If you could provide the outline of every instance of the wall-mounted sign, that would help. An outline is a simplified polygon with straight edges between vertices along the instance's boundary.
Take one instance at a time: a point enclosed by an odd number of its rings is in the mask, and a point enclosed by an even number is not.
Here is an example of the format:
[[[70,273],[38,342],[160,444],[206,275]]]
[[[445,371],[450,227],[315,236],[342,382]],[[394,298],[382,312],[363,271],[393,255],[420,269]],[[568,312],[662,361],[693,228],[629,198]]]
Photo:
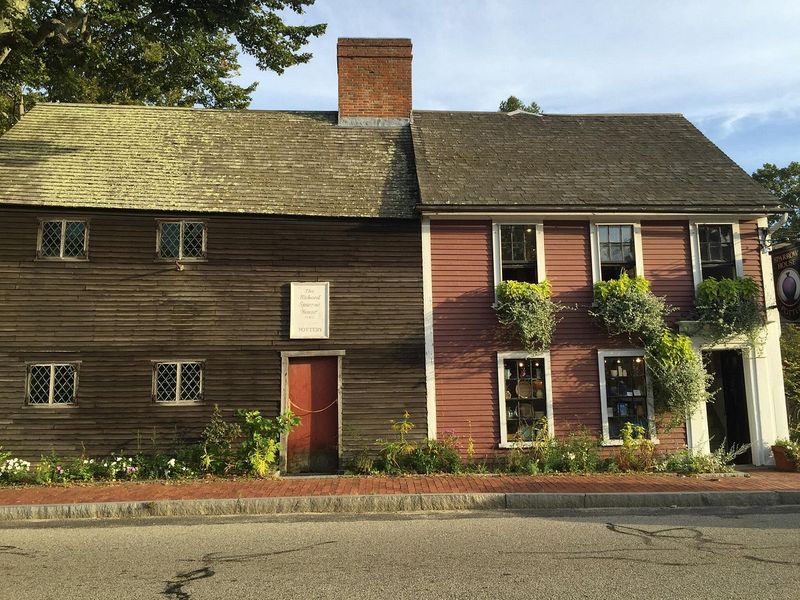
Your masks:
[[[327,339],[329,335],[329,282],[291,282],[290,318],[290,339]]]
[[[800,244],[796,244],[783,248],[773,250],[772,256],[776,291],[776,299],[779,312],[786,319],[792,321],[800,321]]]

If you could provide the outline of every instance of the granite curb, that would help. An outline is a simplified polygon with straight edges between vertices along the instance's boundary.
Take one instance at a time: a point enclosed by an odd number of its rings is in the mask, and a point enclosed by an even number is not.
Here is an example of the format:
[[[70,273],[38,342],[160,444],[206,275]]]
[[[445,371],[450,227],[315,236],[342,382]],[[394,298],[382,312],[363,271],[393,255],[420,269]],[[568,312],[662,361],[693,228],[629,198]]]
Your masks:
[[[800,505],[800,490],[794,491],[758,491],[597,493],[463,493],[285,497],[183,500],[136,501],[15,506],[0,506],[0,521],[82,519],[114,519],[177,516],[267,515],[280,514],[327,513],[378,513],[487,510],[524,510],[640,508],[763,507]]]

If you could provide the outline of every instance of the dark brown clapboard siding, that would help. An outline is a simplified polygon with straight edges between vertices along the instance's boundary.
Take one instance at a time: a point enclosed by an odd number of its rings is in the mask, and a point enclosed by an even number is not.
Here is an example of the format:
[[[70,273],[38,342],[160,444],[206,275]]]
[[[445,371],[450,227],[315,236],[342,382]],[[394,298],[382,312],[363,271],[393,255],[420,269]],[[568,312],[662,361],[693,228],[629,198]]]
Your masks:
[[[503,350],[517,350],[495,338],[496,320],[491,308],[493,279],[491,223],[474,221],[433,221],[431,226],[432,277],[437,405],[437,426],[439,434],[451,432],[464,439],[472,435],[477,455],[488,456],[496,454],[499,441],[498,391],[496,353]],[[593,297],[588,221],[549,221],[544,224],[546,274],[552,285],[554,299],[575,309],[562,313],[551,350],[555,435],[562,437],[583,427],[595,436],[601,433],[600,396],[597,349],[632,347],[628,339],[608,337],[592,320],[588,313]],[[654,223],[643,227],[645,266],[654,245],[664,245],[665,249],[654,253],[649,273],[654,288],[680,304],[682,310],[687,310],[691,301],[693,284],[690,260],[685,253],[688,249],[688,224]],[[684,429],[679,427],[661,436],[662,447],[679,447],[685,443]],[[677,267],[663,257],[671,252],[677,252],[683,266]]]
[[[175,441],[196,438],[216,402],[230,416],[239,408],[258,408],[274,416],[280,404],[280,351],[289,350],[343,349],[343,444],[346,452],[389,435],[389,420],[410,411],[422,432],[425,428],[424,341],[422,321],[421,243],[418,221],[230,216],[208,217],[208,261],[198,263],[185,262],[185,271],[155,259],[156,215],[128,213],[85,213],[90,220],[89,262],[34,261],[38,218],[55,213],[6,210],[0,212],[0,446],[34,459],[51,448],[60,453],[102,454],[114,450],[144,448],[173,445]],[[79,406],[75,407],[24,407],[26,361],[80,360]],[[331,281],[331,339],[305,342],[288,339],[289,285],[291,281]],[[205,402],[196,406],[160,406],[151,402],[151,363],[152,359],[205,359]]]

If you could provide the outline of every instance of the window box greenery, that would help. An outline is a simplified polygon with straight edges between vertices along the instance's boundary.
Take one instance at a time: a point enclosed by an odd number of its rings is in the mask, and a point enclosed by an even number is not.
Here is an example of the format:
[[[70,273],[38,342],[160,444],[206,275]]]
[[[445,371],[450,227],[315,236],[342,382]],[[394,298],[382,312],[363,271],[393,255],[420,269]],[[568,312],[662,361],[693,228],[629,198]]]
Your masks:
[[[545,351],[550,347],[557,322],[557,315],[564,307],[553,301],[551,297],[551,286],[547,280],[537,284],[515,281],[503,281],[496,287],[496,301],[493,306],[499,322],[511,337],[522,343],[524,349],[532,353]]]
[[[694,349],[690,337],[672,332],[666,324],[665,317],[674,310],[663,299],[654,295],[648,281],[642,277],[631,278],[624,273],[616,280],[598,282],[594,289],[594,305],[590,313],[600,325],[606,328],[611,335],[625,334],[631,339],[643,344],[647,366],[652,376],[657,412],[671,415],[667,428],[676,426],[710,399],[709,387],[712,379],[705,369],[701,355]]]
[[[755,347],[761,346],[766,318],[759,301],[759,287],[750,277],[732,279],[724,278],[718,280],[712,277],[704,280],[698,287],[695,305],[696,319],[696,327],[700,328],[704,334],[715,342],[720,342],[743,336]]]

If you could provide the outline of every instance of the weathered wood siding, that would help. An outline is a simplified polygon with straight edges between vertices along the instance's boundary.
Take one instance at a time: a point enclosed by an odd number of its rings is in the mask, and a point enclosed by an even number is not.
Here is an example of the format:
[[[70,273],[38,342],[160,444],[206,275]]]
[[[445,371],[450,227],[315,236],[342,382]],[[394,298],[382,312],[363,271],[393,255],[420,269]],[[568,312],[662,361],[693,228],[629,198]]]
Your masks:
[[[471,434],[478,454],[489,457],[497,452],[499,437],[498,390],[496,352],[513,349],[496,339],[496,318],[491,308],[493,300],[493,275],[491,223],[487,221],[442,221],[431,223],[432,276],[438,433],[452,432],[465,439]],[[554,300],[576,308],[562,313],[550,351],[555,435],[562,436],[583,427],[596,436],[601,432],[600,394],[597,349],[628,348],[633,345],[625,338],[610,338],[587,315],[593,300],[589,222],[574,221],[545,221],[544,228],[546,275],[552,286]],[[688,227],[688,222],[648,222],[641,224],[645,272],[657,294],[663,295],[679,309],[675,318],[689,315],[694,295]],[[659,437],[663,448],[685,445],[685,428],[679,427]]]
[[[54,216],[54,212],[0,211],[0,445],[32,459],[47,451],[101,453],[121,449],[150,448],[153,436],[160,446],[198,436],[216,402],[230,416],[237,408],[257,408],[272,416],[279,411],[281,350],[343,349],[343,445],[346,451],[388,435],[388,421],[410,410],[422,431],[425,427],[424,343],[422,319],[421,240],[419,222],[356,219],[208,217],[208,258],[204,263],[185,262],[185,271],[155,259],[156,215],[112,213],[81,214],[90,218],[89,262],[36,261],[37,217]],[[288,340],[288,284],[292,281],[331,281],[330,340]],[[205,359],[205,401],[195,406],[155,405],[151,399],[152,359]],[[24,405],[26,362],[81,361],[77,407],[36,407]]]
[[[758,225],[757,221],[741,221],[739,225],[742,253],[743,272],[745,276],[753,279],[756,283],[759,289],[762,303],[764,299],[761,266],[762,255],[759,249],[759,244]]]

